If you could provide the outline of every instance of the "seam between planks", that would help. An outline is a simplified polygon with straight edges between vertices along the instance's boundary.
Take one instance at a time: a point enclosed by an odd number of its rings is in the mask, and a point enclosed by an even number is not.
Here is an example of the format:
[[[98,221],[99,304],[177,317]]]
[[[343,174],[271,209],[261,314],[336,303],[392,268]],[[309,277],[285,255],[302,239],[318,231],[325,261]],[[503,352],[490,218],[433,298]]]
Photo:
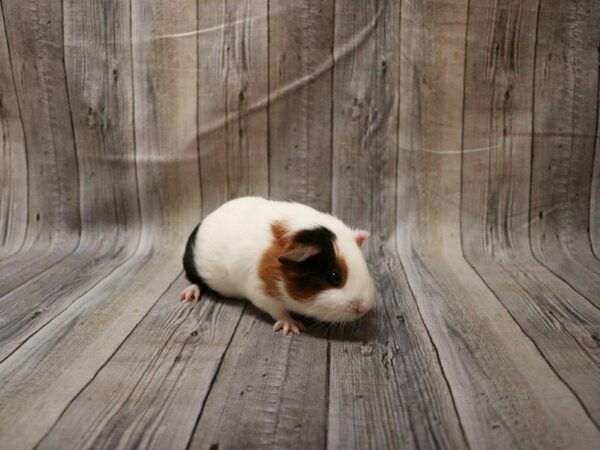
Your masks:
[[[248,308],[248,303],[246,300],[230,338],[220,358],[215,371],[209,384],[200,409],[187,443],[184,449],[189,450],[206,405],[207,400],[217,379],[223,362],[231,344],[238,330],[238,328],[244,314]]]
[[[596,305],[589,297],[582,292],[575,286],[566,280],[561,274],[556,272],[550,267],[542,260],[537,257],[533,251],[531,258],[550,273],[563,282],[566,286],[570,287],[570,288],[584,299],[594,308],[600,310],[600,306]],[[577,262],[574,258],[567,258],[573,255],[569,252],[570,253],[566,253],[567,256],[562,256],[568,259],[572,259]],[[591,269],[590,272],[594,273],[596,276],[596,278],[600,278],[600,275],[596,275]],[[529,241],[530,246],[532,241]]]
[[[335,70],[336,66],[335,55],[336,9],[339,1],[334,0],[332,8],[331,47],[330,90],[331,88],[330,103],[330,146],[329,151],[330,155],[329,178],[330,176],[329,211],[333,213],[334,197],[334,135],[335,129],[334,125],[335,115],[335,101],[334,97],[335,87]],[[330,426],[329,419],[330,415],[331,387],[331,329],[327,329],[326,338],[326,358],[325,391],[326,398],[325,401],[325,411],[324,440],[323,445],[325,450],[329,449],[329,432]]]
[[[81,184],[77,146],[75,138],[74,124],[67,78],[67,72],[65,62],[64,20],[64,0],[61,0],[61,21],[62,43],[62,65],[64,73],[64,77],[65,91],[69,108],[69,113],[71,129],[71,136],[73,141],[74,159],[77,175],[77,187],[79,218],[79,226],[77,242],[73,249],[57,261],[39,272],[35,273],[30,277],[24,280],[12,289],[0,297],[1,298],[22,286],[61,263],[80,249],[82,232],[81,189]],[[16,88],[16,84],[10,52],[10,48],[4,13],[4,9],[2,7],[2,17],[4,25],[5,35],[13,82],[15,89],[15,95],[20,116],[24,139],[27,170],[25,171],[29,180],[29,154],[19,98]],[[29,209],[31,192],[27,181],[28,199],[27,224],[26,227],[25,237],[18,251],[12,254],[14,255],[20,252],[23,248],[26,241],[30,223],[29,221],[30,213]],[[48,255],[54,253],[49,250]]]
[[[18,249],[10,255],[5,256],[8,257],[18,254],[23,248],[27,239],[29,227],[29,220],[30,216],[29,211],[31,190],[29,188],[29,150],[27,141],[19,96],[17,90],[13,63],[12,62],[10,47],[6,25],[6,21],[4,12],[4,8],[0,0],[0,12],[2,16],[6,46],[7,46],[7,53],[10,69],[13,87],[15,94],[15,99],[19,116],[20,124],[23,135],[23,141],[25,153],[26,170],[25,171],[27,191],[27,208],[25,230],[22,241]]]
[[[482,281],[486,287],[490,290],[502,307],[508,314],[520,330],[528,339],[533,345],[537,351],[537,352],[547,364],[560,381],[563,383],[574,396],[588,417],[595,426],[596,428],[600,429],[600,424],[596,422],[578,395],[556,370],[541,350],[534,339],[524,330],[506,305],[502,301],[500,298],[487,282],[480,274],[470,260],[466,259],[468,264]],[[510,279],[514,282],[530,296],[528,292],[523,289],[513,278],[509,272],[505,268],[502,262],[494,258],[494,261],[497,265],[506,275]]]
[[[267,195],[270,200],[271,197],[271,125],[270,116],[271,94],[271,84],[270,69],[266,71],[267,84],[266,113],[266,147],[267,153]],[[267,0],[267,18],[266,22],[267,34],[267,53],[266,57],[267,63],[267,69],[270,68],[271,38],[271,32],[269,24],[271,0]]]
[[[114,356],[121,348],[127,340],[135,331],[147,316],[157,303],[169,290],[183,273],[181,270],[173,280],[157,298],[153,305],[149,308],[136,324],[123,339],[111,354],[99,367],[91,378],[79,390],[68,402],[52,425],[48,430],[39,440],[35,445],[34,449],[38,448],[39,445],[54,428],[64,415],[67,410],[70,406],[89,385],[95,380],[98,375],[111,360]]]
[[[399,376],[394,365],[394,359],[390,358],[389,364],[393,373],[393,381],[396,388],[396,393],[400,404],[402,405],[403,403],[400,393],[402,390],[398,380]],[[414,444],[418,450],[419,447],[418,433],[415,431],[414,419],[413,415],[409,413],[407,417],[407,421],[412,435]],[[395,336],[395,330],[393,326],[393,322],[385,302],[384,303],[383,310],[392,334]],[[432,438],[435,443],[437,448],[441,448],[437,439],[437,434],[431,433]],[[379,245],[376,253],[386,253],[383,245]],[[431,342],[431,339],[427,329],[419,310],[419,316]],[[393,277],[392,269],[388,267],[387,275]],[[436,359],[441,369],[441,362],[437,354],[437,349],[436,352]],[[460,425],[460,420],[456,408],[454,408],[455,413]],[[414,299],[414,293],[409,285],[409,288]],[[400,257],[397,253],[398,260],[400,261]],[[464,434],[465,443],[467,442]],[[453,405],[455,401],[452,399]],[[441,370],[441,371],[443,375],[443,370]],[[430,423],[426,424],[430,426]],[[404,271],[403,266],[402,269]],[[407,281],[408,277],[406,277]],[[461,430],[462,432],[462,425]]]
[[[199,132],[200,110],[200,101],[199,97],[200,89],[200,72],[199,68],[200,62],[200,34],[196,38],[196,58],[197,56],[196,67],[196,119],[195,123],[196,129],[196,153],[198,169],[199,194],[200,202],[201,202],[200,209],[199,220],[202,220],[203,207],[202,188],[202,176],[201,149]],[[196,2],[196,29],[199,29],[199,14],[200,2]],[[131,42],[133,41],[132,23],[130,24]],[[129,4],[130,6],[130,20],[132,20],[131,3],[134,0],[130,0]],[[130,54],[132,59],[131,63],[133,68],[133,48],[131,48]],[[132,73],[132,88],[134,83],[133,76],[133,70]]]
[[[536,106],[535,97],[537,77],[537,54],[539,34],[539,23],[542,5],[540,0],[538,4],[536,20],[536,30],[533,55],[533,74],[532,87],[531,110],[531,137],[530,160],[529,193],[529,209],[527,229],[528,242],[530,252],[534,260],[584,298],[596,309],[600,309],[590,298],[565,279],[562,275],[556,272],[542,260],[538,257],[533,249],[531,241],[531,222],[535,220],[532,202],[533,196],[533,180],[535,141],[535,124]],[[594,137],[594,142],[593,151],[595,156],[596,150],[596,142],[598,131],[598,108],[600,105],[600,96],[596,108],[596,131]],[[590,180],[590,206],[588,209],[588,224],[591,225],[591,207],[592,195],[591,186],[594,174],[592,167],[592,172]],[[593,251],[593,247],[591,241],[590,228],[588,225],[588,231],[587,235],[591,250],[593,255],[597,257]],[[568,246],[568,252],[562,252],[563,257],[575,259]],[[600,76],[600,65],[598,70]],[[599,90],[600,88],[600,78],[599,80]]]
[[[438,348],[432,337],[421,312],[417,298],[411,284],[410,278],[407,274],[406,278],[407,282],[407,286],[411,294],[412,300],[414,303],[420,319],[427,334],[427,337],[435,353],[436,362],[440,369],[441,374],[446,384],[452,403],[453,409],[456,415],[462,436],[467,447],[467,449],[471,449],[472,447],[465,429],[462,422],[462,418],[459,412],[456,404],[455,395],[453,391],[452,386],[449,381],[440,357]],[[394,245],[400,266],[403,272],[406,273],[400,252],[398,248],[398,241],[396,235],[394,238]]]
[[[119,264],[114,267],[104,276],[100,278],[93,284],[89,288],[85,290],[53,317],[51,318],[38,329],[31,334],[9,353],[5,357],[0,360],[0,364],[2,364],[32,338],[36,335],[51,323],[58,319],[59,317],[82,297],[86,295],[99,284],[114,273],[118,269],[138,255],[139,246]],[[147,261],[142,265],[146,265]]]
[[[141,206],[139,196],[139,182],[137,166],[137,147],[135,137],[135,109],[132,109],[132,125],[134,145],[133,144],[134,167],[136,182],[136,198],[138,207],[139,219],[136,245],[130,255],[117,265],[105,275],[78,296],[58,314],[49,320],[17,346],[16,348],[0,361],[0,365],[8,358],[17,351],[34,336],[55,320],[81,298],[93,289],[100,283],[138,254],[141,245],[142,227],[142,219]],[[82,234],[80,229],[78,244],[73,251],[68,254],[63,258],[27,280],[15,288],[16,289],[21,286],[56,266],[80,249],[81,237]],[[135,91],[133,88],[133,54],[132,13],[132,1],[129,2],[130,12],[130,33],[131,37],[130,41],[132,70],[131,71],[132,93],[132,106],[135,108]],[[65,71],[65,83],[67,79],[66,68],[63,60],[63,67]],[[64,56],[64,23],[63,25],[63,58]],[[79,208],[81,216],[81,196],[79,199]],[[64,22],[64,7],[62,16]],[[77,164],[78,178],[79,176],[79,170]],[[77,154],[76,147],[74,152]],[[72,110],[70,113],[72,119]],[[13,288],[9,293],[15,290]],[[64,1],[60,4],[64,5]],[[145,261],[144,265],[149,261]]]
[[[131,121],[133,145],[133,165],[135,177],[135,193],[138,212],[137,218],[138,222],[136,225],[138,232],[138,241],[136,245],[136,252],[139,247],[141,242],[142,228],[143,223],[142,218],[142,211],[140,197],[140,184],[138,171],[137,154],[137,137],[135,123],[135,119],[136,115],[135,111],[135,96],[134,71],[133,42],[133,15],[132,4],[133,0],[129,0],[129,24],[130,38],[129,42],[130,46],[130,64],[131,68],[130,72],[131,92]]]
[[[594,175],[600,177],[600,173],[596,174],[594,169],[596,165],[595,162],[596,158],[600,158],[600,155],[598,151],[598,138],[600,122],[600,43],[598,43],[597,52],[598,71],[597,78],[597,94],[596,111],[595,130],[593,140],[593,150],[592,167],[590,185],[590,195],[588,211],[588,238],[590,242],[591,250],[592,254],[598,259],[600,259],[600,254],[596,253],[592,242],[591,233],[592,220],[591,219],[592,203],[594,199],[593,185]],[[599,203],[600,199],[598,199]]]
[[[537,54],[539,34],[539,23],[541,12],[542,4],[541,0],[539,0],[536,19],[536,32],[534,45],[533,62],[532,98],[531,115],[531,126],[532,134],[530,156],[530,164],[529,207],[528,240],[529,245],[529,249],[533,259],[588,301],[595,309],[600,309],[590,298],[565,279],[562,275],[556,272],[537,256],[533,249],[531,242],[531,222],[535,220],[532,202],[533,194],[533,184],[532,179],[534,167],[535,135],[535,124],[536,106],[535,97],[537,78],[537,63],[538,61]],[[594,145],[593,150],[595,155],[596,149],[596,142],[598,130],[598,104],[597,102],[596,113],[596,132],[594,136]],[[593,168],[590,183],[590,208],[588,208],[588,224],[590,224],[592,194],[591,189],[591,185],[593,178]],[[596,256],[593,251],[589,229],[588,226],[588,238],[592,252]],[[568,246],[569,251],[565,254],[574,259]],[[600,74],[600,65],[599,67],[599,76]],[[600,87],[600,79],[599,81],[599,89]],[[565,255],[564,251],[561,255]]]
[[[464,188],[464,145],[466,82],[466,76],[463,77],[463,111],[461,145],[462,149],[461,154],[461,167],[460,174],[461,180],[460,184],[461,188],[460,201],[460,221],[459,219],[461,250],[463,259],[471,268],[508,314],[516,325],[533,345],[537,352],[550,368],[551,370],[575,397],[585,413],[594,425],[598,428],[598,424],[593,419],[577,395],[573,390],[557,372],[544,355],[536,343],[523,329],[507,307],[503,303],[495,292],[477,270],[465,254],[463,242],[463,197],[462,193]],[[536,19],[536,34],[534,46],[534,58],[532,99],[534,99],[535,93],[536,72],[538,33],[538,29],[541,6],[541,0],[539,0]],[[535,102],[532,101],[532,128],[531,137],[535,136],[534,121]],[[465,38],[465,48],[464,69],[466,74],[467,61],[468,55],[466,51],[468,40]],[[529,248],[533,256],[533,251],[531,247],[531,229],[528,223],[528,238]],[[497,265],[512,279],[501,263],[493,258]],[[468,21],[470,6],[470,0],[469,0],[467,10],[467,38],[468,36]],[[531,206],[531,195],[532,185],[530,172],[529,201]],[[531,164],[533,164],[533,139],[532,139],[531,150]],[[531,207],[529,209],[529,223],[531,220]]]
[[[67,101],[69,108],[69,114],[71,133],[71,137],[73,141],[74,157],[75,168],[77,175],[77,186],[78,202],[79,220],[78,241],[75,249],[79,248],[82,241],[83,223],[81,203],[82,203],[81,190],[81,176],[79,164],[79,159],[77,142],[75,134],[75,128],[73,116],[73,112],[70,94],[67,71],[65,57],[65,24],[64,19],[65,15],[64,0],[61,0],[61,24],[62,46],[62,66],[64,74],[64,84]]]

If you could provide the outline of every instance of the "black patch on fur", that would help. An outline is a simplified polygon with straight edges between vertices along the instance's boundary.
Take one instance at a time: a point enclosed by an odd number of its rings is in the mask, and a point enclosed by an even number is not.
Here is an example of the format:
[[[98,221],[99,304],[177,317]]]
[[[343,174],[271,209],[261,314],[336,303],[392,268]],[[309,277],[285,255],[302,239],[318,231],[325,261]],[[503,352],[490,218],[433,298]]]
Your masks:
[[[200,225],[199,223],[193,230],[188,239],[185,250],[183,258],[183,265],[187,278],[190,282],[202,287],[206,287],[206,284],[201,277],[194,263],[194,245],[197,232]]]
[[[336,272],[340,275],[341,269],[337,260],[334,248],[334,243],[336,239],[336,235],[326,227],[321,226],[317,228],[299,231],[294,238],[294,242],[301,244],[315,246],[321,250],[318,253],[300,262],[287,262],[283,264],[283,268],[287,275],[292,281],[295,290],[306,295],[326,289],[334,287],[339,287],[332,284],[331,276],[332,272]]]

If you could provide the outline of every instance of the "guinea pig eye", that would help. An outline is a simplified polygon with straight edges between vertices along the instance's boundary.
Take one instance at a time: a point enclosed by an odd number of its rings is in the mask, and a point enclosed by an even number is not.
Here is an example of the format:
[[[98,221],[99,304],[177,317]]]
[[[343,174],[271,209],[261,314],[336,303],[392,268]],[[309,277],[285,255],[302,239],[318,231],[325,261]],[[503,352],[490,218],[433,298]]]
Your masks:
[[[329,282],[331,285],[336,287],[341,285],[341,276],[338,270],[332,270],[329,274],[328,276]]]

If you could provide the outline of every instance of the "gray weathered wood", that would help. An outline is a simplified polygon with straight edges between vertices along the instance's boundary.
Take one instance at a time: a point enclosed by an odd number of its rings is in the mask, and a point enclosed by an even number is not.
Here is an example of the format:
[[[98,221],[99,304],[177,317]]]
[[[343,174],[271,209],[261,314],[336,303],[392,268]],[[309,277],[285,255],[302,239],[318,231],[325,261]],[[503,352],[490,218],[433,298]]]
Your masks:
[[[361,322],[338,329],[332,333],[331,351],[328,448],[467,448],[453,400],[439,363],[439,358],[426,330],[402,267],[394,249],[373,238],[376,242],[369,245],[369,253],[374,279],[378,287],[377,310]]]
[[[334,3],[312,0],[301,2],[287,0],[273,3],[269,11],[269,101],[270,194],[272,198],[302,202],[321,210],[329,210],[331,206],[332,83],[334,11]]]
[[[335,17],[334,58],[337,62],[334,70],[333,91],[333,138],[332,197],[333,211],[353,226],[367,229],[386,237],[394,231],[394,196],[398,113],[397,88],[399,69],[399,54],[391,50],[398,37],[399,8],[397,3],[380,1],[366,5],[343,2],[336,3]],[[353,195],[347,195],[350,187]]]
[[[190,59],[189,50],[182,43],[175,46],[153,38],[161,32],[170,32],[168,14],[180,18],[175,9],[165,7],[159,16],[161,21],[156,20],[157,9],[147,2],[137,2],[132,5],[134,45],[133,50],[136,122],[137,172],[140,188],[141,217],[144,225],[140,243],[136,254],[75,302],[57,318],[40,330],[5,361],[0,367],[3,388],[0,394],[0,433],[6,446],[17,448],[32,446],[46,433],[72,399],[96,374],[181,270],[181,254],[185,238],[199,217],[199,187],[196,144],[186,147],[181,143],[196,134],[195,104],[188,104],[188,92],[196,87],[195,76],[182,76],[186,71],[174,73],[170,67],[196,66],[195,58]],[[166,164],[165,153],[173,148],[177,149],[176,163]],[[186,17],[194,28],[196,17]],[[191,166],[185,158],[195,162]],[[152,74],[146,73],[152,66]]]
[[[62,448],[67,441],[70,448],[121,448],[142,447],[182,449],[186,447],[207,394],[243,309],[243,303],[218,299],[204,294],[199,303],[189,304],[176,301],[177,294],[184,284],[183,277],[179,277],[135,329],[131,335],[94,378],[77,396],[39,445],[39,449]]]
[[[8,292],[62,259],[76,249],[80,226],[79,203],[79,180],[64,68],[62,60],[63,48],[62,5],[56,2],[42,4],[27,0],[22,2],[2,2],[2,8],[7,44],[18,104],[22,119],[27,153],[28,212],[25,240],[20,252],[0,261],[0,296]]]
[[[506,11],[499,9],[488,15],[481,14],[491,7],[485,4],[471,5],[467,50],[467,55],[474,55],[466,66],[464,126],[464,148],[485,148],[487,152],[463,152],[463,190],[462,233],[466,258],[499,299],[527,337],[531,339],[547,361],[543,361],[536,355],[540,371],[545,372],[545,384],[559,390],[558,379],[550,373],[550,366],[567,382],[579,397],[571,396],[569,409],[546,419],[557,424],[571,424],[573,430],[570,434],[563,430],[555,438],[583,447],[593,440],[597,430],[579,401],[590,407],[599,392],[592,379],[597,378],[597,356],[594,349],[579,349],[580,343],[592,340],[597,313],[594,308],[534,259],[529,246],[528,222],[529,190],[531,170],[532,118],[532,96],[536,34],[524,32],[535,28],[538,16],[537,5],[526,5]],[[576,364],[588,369],[574,373],[564,363]],[[488,47],[501,49],[492,56],[481,50]],[[480,39],[482,30],[492,29],[486,41]],[[581,323],[578,313],[583,313],[588,320]],[[556,329],[551,339],[547,332],[552,328]],[[536,382],[538,387],[543,384],[538,375]],[[507,40],[507,35],[519,38]],[[585,431],[574,431],[580,427]]]
[[[336,64],[334,76],[334,100],[333,211],[353,225],[370,228],[374,235],[366,246],[378,290],[376,311],[366,321],[331,334],[328,448],[462,448],[467,447],[450,393],[436,355],[395,252],[394,239],[397,141],[398,111],[398,77],[402,68],[399,53],[390,51],[399,38],[399,4],[378,2],[372,5],[341,3],[336,4],[336,48],[354,47],[348,58]],[[365,43],[355,40],[365,28],[370,34]],[[436,422],[436,427],[423,425]]]
[[[494,39],[500,39],[501,56],[510,54],[504,46],[510,42],[500,37],[512,35],[501,27],[516,24],[525,28],[535,13],[521,12],[518,5],[493,7],[489,4],[470,4],[467,52],[464,56],[467,18],[467,2],[457,2],[446,9],[435,2],[424,8],[408,3],[402,18],[421,30],[437,30],[425,34],[422,46],[410,46],[402,40],[402,48],[407,50],[415,67],[408,69],[409,78],[401,77],[400,158],[399,169],[398,242],[409,280],[424,321],[436,347],[469,443],[471,447],[506,447],[532,441],[541,446],[572,442],[582,448],[594,441],[598,432],[576,399],[547,365],[545,361],[464,259],[460,243],[461,179],[461,156],[463,118],[462,83],[465,75],[468,100],[487,102],[487,98],[476,90],[486,88],[485,65],[476,58],[490,55],[472,46],[480,45],[496,49]],[[465,119],[464,157],[478,154],[484,161],[493,147],[487,142],[467,141],[467,128],[487,124],[480,116],[482,112],[474,108]],[[560,395],[569,406],[559,414],[546,414],[553,403],[547,396]],[[478,224],[479,211],[471,217],[472,204],[462,206],[464,216]],[[483,164],[471,169],[470,177],[485,172],[488,166]],[[469,184],[469,189],[462,192],[474,197],[481,194]],[[489,135],[489,130],[475,136],[482,139]],[[574,438],[574,431],[580,427],[584,431]],[[467,74],[463,73],[465,56],[467,60]],[[471,236],[465,232],[464,237],[467,245]],[[530,42],[523,33],[513,33]],[[501,85],[502,77],[491,86]],[[528,361],[527,366],[521,367],[523,359]],[[524,41],[513,41],[522,46]],[[410,40],[410,27],[406,29]]]
[[[531,170],[536,183],[536,171],[547,171],[547,163],[530,164],[531,134],[533,123],[530,93],[534,82],[533,63],[531,59],[535,49],[535,35],[523,35],[519,50],[501,54],[494,60],[482,61],[475,58],[467,67],[467,86],[474,85],[473,89],[466,89],[464,147],[488,147],[491,157],[483,153],[469,153],[464,155],[464,205],[469,214],[463,213],[463,235],[467,259],[499,299],[527,336],[531,338],[553,369],[571,388],[597,423],[600,418],[600,411],[595,400],[600,394],[598,386],[598,351],[588,345],[598,331],[600,320],[598,310],[535,260],[530,250],[527,231],[529,216],[516,212],[527,211],[529,203],[529,179]],[[500,16],[495,17],[495,36],[517,33],[518,22],[502,21]],[[526,29],[537,22],[537,11],[523,10],[520,24]],[[542,31],[549,14],[541,11],[539,23]],[[488,88],[481,86],[482,72],[489,74]],[[474,39],[471,43],[474,55],[481,43]],[[534,185],[535,190],[547,192],[550,197],[551,189]],[[572,370],[573,367],[586,367],[586,370]],[[476,92],[475,86],[480,86],[481,92]],[[544,78],[549,83],[550,74]],[[532,229],[532,236],[539,231]],[[552,111],[556,106],[547,108]]]
[[[599,368],[600,142],[598,138],[598,55],[600,2],[565,0],[378,0],[374,2],[235,0],[104,0],[48,2],[0,0],[0,383],[0,447],[5,448],[217,448],[260,447],[283,448],[593,448],[600,439]],[[350,225],[373,231],[364,249],[377,285],[377,310],[358,323],[337,328],[315,323],[301,336],[272,335],[272,321],[242,302],[209,297],[191,306],[175,299],[184,284],[180,261],[187,237],[200,218],[231,197],[249,194],[294,199],[335,213]]]
[[[139,210],[134,162],[128,160],[133,142],[132,87],[129,3],[123,2],[106,5],[102,2],[64,2],[65,66],[69,73],[67,79],[78,156],[78,168],[81,179],[80,202],[82,229],[78,247],[59,264],[49,268],[0,299],[0,360],[2,360],[32,334],[61,312],[131,255],[137,246],[139,231]],[[108,225],[106,231],[100,235],[99,228]]]
[[[218,444],[221,448],[252,447],[312,448],[322,446],[325,442],[327,342],[323,334],[290,338],[271,334],[271,318],[257,316],[256,310],[249,306],[246,310],[201,415],[191,444],[191,448],[205,448]],[[330,183],[329,160],[329,138],[324,145],[322,130],[330,128],[321,119],[330,120],[330,113],[320,115],[321,121],[306,117],[313,109],[302,100],[321,101],[326,109],[331,94],[329,85],[318,82],[316,88],[311,82],[296,92],[285,89],[306,72],[298,70],[286,72],[286,65],[278,59],[287,52],[304,51],[287,42],[290,35],[284,32],[283,25],[293,19],[288,10],[288,5],[274,5],[268,18],[270,29],[268,54],[262,50],[267,48],[267,35],[257,31],[257,27],[267,26],[266,3],[259,2],[237,6],[227,5],[228,17],[235,17],[243,23],[233,25],[219,51],[229,55],[228,47],[236,49],[246,46],[246,53],[237,56],[233,68],[241,72],[243,87],[238,101],[230,103],[223,130],[216,130],[213,134],[228,132],[230,126],[240,127],[241,137],[264,129],[266,137],[267,117],[262,114],[268,108],[247,111],[262,100],[258,94],[275,99],[268,109],[268,121],[270,132],[269,147],[277,150],[272,153],[271,179],[266,177],[272,197],[301,199],[321,208],[328,208],[330,200]],[[265,68],[270,59],[271,93],[248,90],[253,80],[250,75]],[[316,136],[304,142],[292,127],[283,127],[285,114],[274,111],[274,105],[285,110],[289,117],[305,117],[297,125],[303,136]],[[259,161],[249,161],[257,155],[231,153],[228,158],[238,157],[237,165],[260,170]],[[287,172],[277,162],[289,160],[302,161],[301,166]],[[203,181],[221,189],[223,185],[213,170],[206,174],[211,178],[206,181],[203,171]],[[331,22],[327,27],[312,31],[331,38]],[[210,98],[230,95],[228,91],[234,83],[230,82],[222,94],[218,93]],[[244,186],[241,192],[227,191],[221,195],[230,196],[250,191]],[[310,71],[318,61],[306,61],[306,71]],[[245,120],[247,114],[253,119],[254,131]],[[321,174],[309,183],[306,178],[311,174]],[[246,70],[240,57],[248,57]],[[314,89],[319,90],[321,99],[315,99]],[[252,180],[242,178],[235,180],[241,184]],[[211,205],[224,201],[213,197]],[[270,173],[265,162],[262,174]],[[239,115],[243,120],[228,120]],[[280,87],[287,93],[280,97]],[[325,16],[320,24],[328,25]],[[304,25],[311,26],[307,16]],[[258,126],[262,118],[264,128]],[[201,152],[201,163],[206,155]],[[255,83],[255,90],[262,85]]]
[[[326,433],[326,410],[327,348],[324,333],[308,331],[299,336],[284,336],[280,333],[272,334],[272,320],[249,305],[245,311],[203,409],[191,443],[191,449],[220,448],[320,448],[324,446]]]
[[[0,4],[0,50],[0,134],[2,138],[0,145],[0,257],[5,258],[17,252],[23,244],[27,223],[27,164],[22,120],[16,96],[16,90],[7,42],[2,9]]]
[[[198,3],[198,28],[196,32],[198,43],[198,123],[200,139],[199,146],[202,180],[202,199],[205,211],[210,212],[224,202],[232,198],[245,195],[268,195],[268,148],[266,100],[268,96],[268,9],[266,0],[251,1],[211,0]],[[264,105],[256,109],[257,104]]]
[[[596,136],[598,99],[598,43],[600,39],[600,8],[595,8],[596,2],[554,1],[542,3],[540,7],[536,53],[534,130],[531,184],[531,242],[534,255],[556,274],[600,308],[600,262],[594,254],[590,244],[590,196]]]
[[[597,124],[595,134],[595,144],[596,142],[594,164],[592,175],[590,203],[590,237],[594,254],[600,259],[600,140],[598,137],[598,133],[600,129],[600,114],[597,114]],[[600,88],[598,91],[598,105],[600,105]]]

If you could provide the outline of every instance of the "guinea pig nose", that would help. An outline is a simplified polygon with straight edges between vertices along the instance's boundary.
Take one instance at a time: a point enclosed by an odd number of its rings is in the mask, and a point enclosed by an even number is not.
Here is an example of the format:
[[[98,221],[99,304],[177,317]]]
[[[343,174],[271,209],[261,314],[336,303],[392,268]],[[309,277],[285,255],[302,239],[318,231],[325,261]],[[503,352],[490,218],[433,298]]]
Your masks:
[[[352,302],[351,307],[353,312],[359,315],[362,315],[365,311],[366,313],[366,309],[364,306],[363,302],[356,300]]]

